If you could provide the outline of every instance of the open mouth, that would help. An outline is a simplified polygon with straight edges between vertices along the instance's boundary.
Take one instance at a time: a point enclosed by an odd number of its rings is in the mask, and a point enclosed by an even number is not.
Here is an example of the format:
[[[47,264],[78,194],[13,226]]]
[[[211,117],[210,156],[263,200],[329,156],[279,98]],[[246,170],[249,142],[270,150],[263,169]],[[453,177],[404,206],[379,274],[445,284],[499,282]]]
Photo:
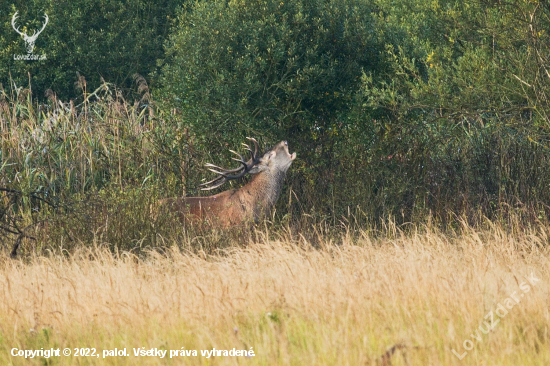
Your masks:
[[[291,160],[294,160],[296,157],[296,152],[295,152],[291,154],[290,155],[288,147],[288,143],[286,140],[284,141],[283,142],[285,146],[285,150],[290,157]]]

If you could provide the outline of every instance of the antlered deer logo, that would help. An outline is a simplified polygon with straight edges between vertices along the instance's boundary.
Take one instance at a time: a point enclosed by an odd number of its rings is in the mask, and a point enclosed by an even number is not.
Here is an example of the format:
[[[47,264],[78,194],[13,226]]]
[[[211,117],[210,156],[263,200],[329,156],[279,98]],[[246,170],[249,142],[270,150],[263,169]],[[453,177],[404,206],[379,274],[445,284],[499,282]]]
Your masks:
[[[18,12],[17,12],[13,15],[12,20],[12,26],[15,31],[23,37],[25,44],[26,49],[28,54],[32,54],[33,51],[35,46],[35,42],[38,36],[43,31],[47,24],[49,19],[47,15],[48,14],[44,14],[45,21],[42,27],[37,33],[36,29],[33,34],[30,36],[27,35],[26,32],[21,32],[17,26],[16,28],[15,20],[16,22]]]

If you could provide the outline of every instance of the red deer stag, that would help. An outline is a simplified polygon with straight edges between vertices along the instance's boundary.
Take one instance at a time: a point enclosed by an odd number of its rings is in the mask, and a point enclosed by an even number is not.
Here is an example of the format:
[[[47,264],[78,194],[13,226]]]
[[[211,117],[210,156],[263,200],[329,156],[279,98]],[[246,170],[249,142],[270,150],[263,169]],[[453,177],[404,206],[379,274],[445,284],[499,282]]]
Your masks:
[[[182,221],[187,219],[207,221],[213,225],[225,228],[245,222],[257,222],[263,215],[268,215],[275,204],[281,192],[286,173],[292,162],[296,158],[296,153],[290,154],[287,141],[281,141],[260,158],[258,154],[258,142],[253,138],[246,138],[254,143],[254,152],[248,144],[243,144],[252,156],[247,162],[237,151],[229,150],[239,158],[231,158],[241,164],[237,169],[226,169],[210,164],[206,164],[210,171],[219,174],[216,178],[206,183],[201,184],[203,190],[211,190],[219,187],[228,181],[241,178],[247,174],[253,175],[251,181],[239,189],[228,190],[211,196],[203,197],[190,197],[172,198],[161,200],[160,204],[179,214]]]

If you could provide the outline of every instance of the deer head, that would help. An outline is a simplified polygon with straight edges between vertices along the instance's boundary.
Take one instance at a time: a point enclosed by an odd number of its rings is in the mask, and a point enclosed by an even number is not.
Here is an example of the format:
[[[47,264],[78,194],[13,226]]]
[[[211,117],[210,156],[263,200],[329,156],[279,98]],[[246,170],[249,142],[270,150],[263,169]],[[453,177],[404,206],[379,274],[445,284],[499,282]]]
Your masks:
[[[216,178],[200,185],[206,188],[200,188],[203,190],[211,190],[219,187],[228,181],[238,179],[247,174],[258,174],[264,172],[268,172],[274,175],[281,173],[286,173],[289,167],[296,156],[296,153],[290,154],[288,150],[288,145],[287,141],[282,141],[275,146],[261,157],[258,154],[258,142],[253,138],[246,138],[254,143],[254,152],[248,144],[243,144],[246,150],[250,152],[251,158],[246,162],[240,153],[232,150],[229,151],[238,156],[238,158],[231,158],[241,164],[238,168],[232,169],[226,169],[209,163],[205,165],[210,169],[209,170],[219,175]]]
[[[26,32],[21,32],[17,26],[16,28],[15,22],[16,21],[18,12],[17,12],[13,15],[12,20],[12,26],[15,31],[22,36],[25,42],[27,53],[31,54],[33,51],[35,46],[35,42],[39,34],[43,31],[47,24],[49,19],[47,15],[48,14],[44,14],[45,21],[42,27],[37,33],[36,29],[33,34],[30,36],[27,35]]]

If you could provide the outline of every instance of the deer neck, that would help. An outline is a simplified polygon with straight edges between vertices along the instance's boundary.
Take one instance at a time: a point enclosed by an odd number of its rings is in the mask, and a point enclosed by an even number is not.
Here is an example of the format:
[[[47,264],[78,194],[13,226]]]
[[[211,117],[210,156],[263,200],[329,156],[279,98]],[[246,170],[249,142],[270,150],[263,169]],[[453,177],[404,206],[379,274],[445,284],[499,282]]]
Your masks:
[[[252,204],[258,208],[265,210],[267,214],[277,201],[282,189],[282,188],[286,174],[286,172],[277,170],[276,172],[266,171],[262,172],[255,175],[254,176],[251,181],[242,188],[246,194],[250,195],[252,200]]]

